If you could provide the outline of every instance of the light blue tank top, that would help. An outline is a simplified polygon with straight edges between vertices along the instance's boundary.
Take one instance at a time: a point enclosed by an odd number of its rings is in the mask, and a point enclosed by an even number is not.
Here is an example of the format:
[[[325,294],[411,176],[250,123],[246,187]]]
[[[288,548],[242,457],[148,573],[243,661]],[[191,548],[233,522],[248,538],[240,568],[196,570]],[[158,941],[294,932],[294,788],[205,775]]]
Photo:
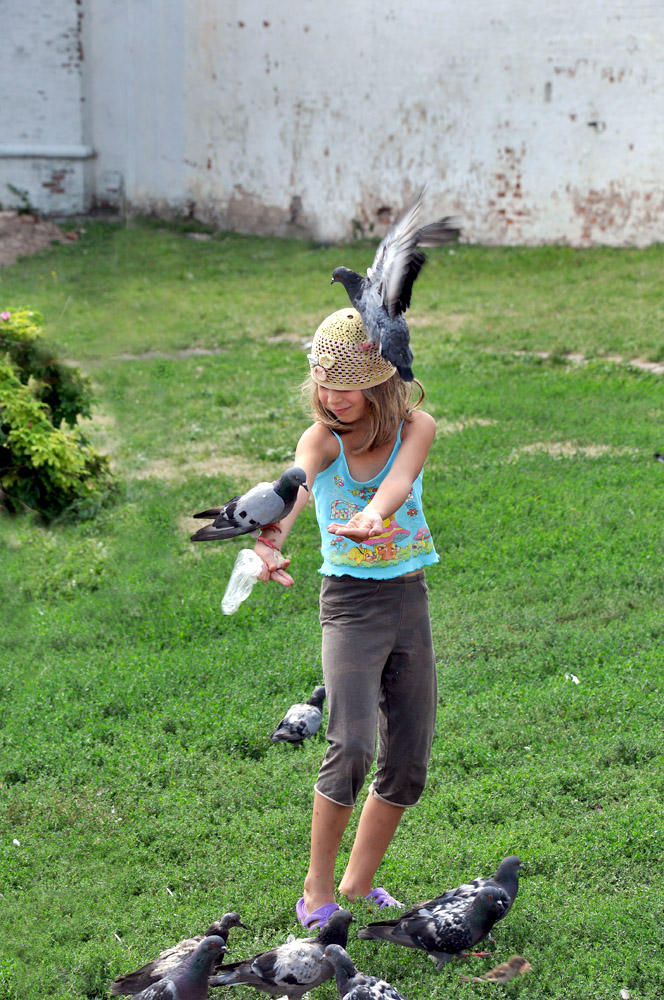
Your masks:
[[[401,424],[393,450],[385,466],[377,476],[365,482],[358,482],[351,477],[347,465],[342,438],[332,430],[340,445],[339,455],[330,466],[316,476],[312,489],[321,536],[321,552],[324,560],[319,572],[328,576],[350,575],[354,577],[381,579],[396,577],[439,561],[422,509],[422,470],[417,477],[405,502],[392,517],[384,521],[384,531],[378,536],[359,543],[345,536],[328,533],[327,526],[332,522],[348,521],[369,503],[392,466],[401,443]]]

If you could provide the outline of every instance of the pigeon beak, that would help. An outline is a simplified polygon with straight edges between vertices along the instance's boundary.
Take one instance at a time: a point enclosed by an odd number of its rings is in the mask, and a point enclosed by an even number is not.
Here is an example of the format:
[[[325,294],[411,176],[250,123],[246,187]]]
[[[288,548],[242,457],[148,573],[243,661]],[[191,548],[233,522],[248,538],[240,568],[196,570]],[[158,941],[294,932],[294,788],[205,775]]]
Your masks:
[[[302,483],[304,484],[301,484],[304,489],[308,492],[309,492],[309,488],[307,484],[306,483]]]
[[[237,925],[238,927],[242,927],[244,929],[251,930],[243,922],[239,921],[238,920]]]

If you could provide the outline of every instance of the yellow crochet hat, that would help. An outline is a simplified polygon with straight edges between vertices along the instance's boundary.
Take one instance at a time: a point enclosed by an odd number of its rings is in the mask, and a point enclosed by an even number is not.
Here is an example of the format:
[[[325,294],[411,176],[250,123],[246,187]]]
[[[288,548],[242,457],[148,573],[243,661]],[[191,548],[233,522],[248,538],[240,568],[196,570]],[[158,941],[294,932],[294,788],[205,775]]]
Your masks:
[[[372,344],[368,350],[362,350],[359,345],[366,343],[368,338],[358,311],[349,307],[333,313],[323,320],[314,335],[311,352],[308,356],[311,377],[318,384],[324,387],[345,390],[370,388],[386,381],[395,374],[396,368],[385,358],[380,355],[376,346]]]

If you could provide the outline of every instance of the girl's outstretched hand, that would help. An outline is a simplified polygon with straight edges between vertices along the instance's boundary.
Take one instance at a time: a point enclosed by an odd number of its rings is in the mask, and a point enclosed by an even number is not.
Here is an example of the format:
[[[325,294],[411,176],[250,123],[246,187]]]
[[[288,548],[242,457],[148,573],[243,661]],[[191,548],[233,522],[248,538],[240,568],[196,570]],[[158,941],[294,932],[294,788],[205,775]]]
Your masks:
[[[381,534],[383,530],[383,518],[379,513],[366,508],[352,517],[347,523],[334,522],[330,524],[327,529],[330,533],[347,536],[356,541],[360,541]]]
[[[257,540],[255,546],[255,550],[262,560],[264,564],[258,578],[265,582],[272,580],[288,587],[294,584],[294,578],[284,570],[290,565],[290,560],[285,558],[277,551]]]

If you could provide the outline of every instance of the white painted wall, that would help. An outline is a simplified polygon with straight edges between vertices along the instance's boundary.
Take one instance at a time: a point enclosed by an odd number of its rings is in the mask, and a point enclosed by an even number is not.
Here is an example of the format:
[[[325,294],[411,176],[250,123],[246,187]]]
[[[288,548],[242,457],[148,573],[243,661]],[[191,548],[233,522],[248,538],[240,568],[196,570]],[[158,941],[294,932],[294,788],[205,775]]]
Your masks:
[[[457,213],[467,239],[491,243],[645,243],[662,239],[664,102],[664,7],[653,2],[637,4],[616,0],[476,0],[467,6],[451,0],[339,0],[334,4],[304,0],[79,0],[49,0],[41,37],[56,37],[57,10],[63,23],[83,12],[84,57],[79,79],[89,117],[80,116],[79,144],[91,143],[96,152],[94,188],[98,199],[118,204],[122,197],[130,210],[186,211],[224,226],[257,232],[304,233],[333,241],[353,234],[353,220],[380,233],[425,182],[427,214]],[[52,65],[53,119],[68,136],[75,118],[72,80],[62,73],[61,63]],[[23,131],[32,138],[43,109],[36,97],[25,103]],[[39,8],[36,0],[2,0],[13,9]]]
[[[32,204],[40,210],[56,213],[80,212],[89,207],[92,199],[92,153],[86,132],[82,66],[84,54],[81,41],[82,6],[74,0],[0,0],[0,33],[2,57],[0,61],[0,203],[9,206],[18,202],[7,188],[7,182],[28,192]]]

